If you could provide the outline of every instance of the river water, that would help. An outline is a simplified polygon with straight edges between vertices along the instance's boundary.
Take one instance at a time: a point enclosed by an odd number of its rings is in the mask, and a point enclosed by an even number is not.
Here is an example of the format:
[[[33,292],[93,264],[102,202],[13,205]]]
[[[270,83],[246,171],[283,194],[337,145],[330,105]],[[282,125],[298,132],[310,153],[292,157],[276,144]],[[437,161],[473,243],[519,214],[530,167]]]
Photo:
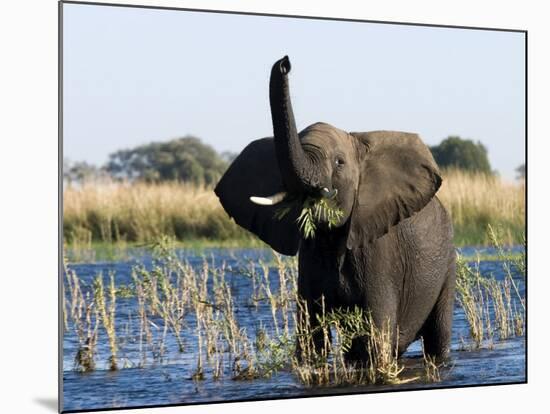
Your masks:
[[[391,389],[407,389],[517,383],[526,382],[525,336],[518,336],[504,340],[497,340],[476,350],[469,346],[469,329],[463,309],[455,302],[451,359],[440,371],[442,379],[436,383],[416,381],[399,385],[373,385],[308,387],[301,384],[289,369],[282,369],[270,377],[250,380],[234,380],[229,374],[216,381],[208,375],[201,381],[192,379],[196,366],[197,348],[191,316],[182,332],[185,349],[183,353],[179,352],[174,339],[168,334],[165,345],[166,351],[161,359],[152,359],[145,364],[140,364],[140,350],[136,340],[138,325],[135,321],[137,310],[137,299],[130,295],[117,298],[116,318],[117,334],[119,340],[119,371],[109,371],[109,348],[107,340],[98,340],[96,356],[96,370],[85,373],[75,370],[75,358],[78,348],[78,339],[70,325],[63,337],[63,407],[65,411],[119,407],[155,406],[169,404],[185,404],[262,399],[384,391]],[[267,304],[255,307],[249,305],[252,292],[251,280],[239,273],[239,263],[262,260],[269,262],[272,258],[271,251],[259,249],[211,249],[198,252],[190,250],[179,250],[177,255],[199,270],[207,259],[213,267],[226,266],[226,278],[235,302],[235,314],[240,326],[253,333],[262,323],[271,319],[271,311]],[[113,272],[116,286],[130,286],[132,282],[131,274],[133,266],[140,265],[150,269],[154,260],[146,250],[130,249],[112,260],[106,260],[91,253],[83,255],[69,252],[69,268],[76,271],[84,291],[91,288],[94,278],[99,274],[108,275]],[[411,345],[400,361],[412,375],[423,368],[420,342]],[[496,260],[480,261],[481,273],[501,280],[506,276],[501,262]],[[513,273],[521,297],[525,295],[525,281],[522,275]],[[270,269],[270,281],[273,291],[277,289],[276,269]],[[465,248],[460,253],[469,258],[479,249]],[[486,249],[483,254],[494,254],[494,250]],[[99,336],[104,335],[100,327]]]

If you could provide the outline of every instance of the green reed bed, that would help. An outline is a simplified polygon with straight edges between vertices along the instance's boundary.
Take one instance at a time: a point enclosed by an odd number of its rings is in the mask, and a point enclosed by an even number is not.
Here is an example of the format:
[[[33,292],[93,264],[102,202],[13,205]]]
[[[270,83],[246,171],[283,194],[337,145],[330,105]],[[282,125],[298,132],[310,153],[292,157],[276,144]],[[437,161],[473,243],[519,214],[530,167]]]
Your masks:
[[[131,283],[126,286],[115,286],[116,274],[110,274],[108,285],[99,274],[90,286],[84,286],[69,263],[65,265],[64,325],[67,332],[72,331],[79,342],[74,357],[74,369],[81,371],[91,371],[98,368],[117,369],[133,366],[145,367],[156,364],[192,359],[194,364],[190,377],[195,380],[248,380],[276,375],[280,371],[291,372],[303,386],[326,386],[358,384],[400,384],[408,382],[438,382],[443,376],[439,363],[424,355],[421,369],[407,370],[395,353],[398,329],[391,333],[389,323],[377,327],[369,314],[357,308],[323,311],[315,328],[311,326],[307,308],[297,293],[298,260],[274,254],[270,262],[242,262],[230,268],[225,264],[215,265],[205,258],[201,266],[193,266],[178,256],[170,239],[162,237],[153,250],[155,259],[150,269],[140,265],[133,266]],[[467,262],[459,256],[457,270],[457,301],[465,312],[470,332],[463,340],[467,349],[491,347],[499,341],[524,334],[525,303],[520,294],[522,281],[512,276],[525,273],[524,256],[510,256],[500,243],[497,232],[489,227],[488,235],[502,260],[504,277],[501,281],[481,272],[480,261]],[[244,305],[256,316],[267,315],[260,323],[243,326],[236,314],[237,304],[228,276],[231,272],[236,277],[244,277],[252,290]],[[356,338],[363,338],[370,360],[363,366],[347,362],[344,356]],[[135,303],[126,323],[115,323],[115,317],[128,297]],[[111,351],[108,360],[98,361],[98,344]],[[130,343],[134,351],[133,358],[128,357]],[[322,346],[318,349],[313,343],[320,338]]]

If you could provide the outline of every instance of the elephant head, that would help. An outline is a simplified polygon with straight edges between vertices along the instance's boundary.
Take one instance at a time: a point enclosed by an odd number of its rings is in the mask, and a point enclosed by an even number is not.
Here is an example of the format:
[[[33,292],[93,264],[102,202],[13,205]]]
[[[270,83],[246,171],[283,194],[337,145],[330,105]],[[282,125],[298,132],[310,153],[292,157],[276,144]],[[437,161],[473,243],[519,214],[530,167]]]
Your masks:
[[[436,164],[429,150],[416,134],[386,131],[348,133],[325,123],[315,123],[298,133],[289,94],[288,75],[291,69],[290,60],[286,56],[274,64],[271,72],[269,92],[274,137],[257,140],[248,145],[234,161],[214,190],[228,214],[240,225],[254,233],[280,253],[292,255],[297,253],[301,236],[296,223],[305,197],[330,199],[343,213],[334,227],[346,228],[346,246],[350,249],[360,247],[387,233],[392,226],[420,211],[433,197],[441,185],[441,178]],[[276,218],[280,203],[285,204],[288,212],[283,218]]]

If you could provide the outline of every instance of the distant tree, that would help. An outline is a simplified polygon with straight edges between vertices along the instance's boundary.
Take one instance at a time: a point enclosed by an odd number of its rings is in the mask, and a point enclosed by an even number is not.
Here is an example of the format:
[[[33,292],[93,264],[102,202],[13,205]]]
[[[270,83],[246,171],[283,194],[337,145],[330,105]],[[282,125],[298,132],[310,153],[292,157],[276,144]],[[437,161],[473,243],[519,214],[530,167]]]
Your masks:
[[[238,155],[239,154],[234,152],[228,151],[223,151],[220,155],[223,160],[224,160],[229,164],[231,164]]]
[[[69,184],[76,183],[82,184],[87,181],[103,179],[108,175],[106,171],[96,166],[85,161],[72,162],[65,158],[63,161],[63,177],[65,182]]]
[[[213,185],[226,170],[228,163],[211,147],[203,143],[197,137],[187,136],[166,142],[148,144],[131,149],[118,151],[110,155],[106,168],[114,176],[134,180],[157,181],[179,180],[199,184]]]
[[[525,179],[525,164],[522,164],[515,169],[515,170],[517,174],[517,179]]]
[[[491,168],[487,154],[487,150],[481,142],[476,143],[468,139],[463,139],[457,136],[449,136],[438,145],[429,147],[438,165],[443,168],[455,168],[468,171],[492,174]]]
[[[63,165],[62,169],[63,175],[63,180],[67,182],[71,180],[70,179],[69,170],[71,166],[71,162],[68,158],[64,158],[63,161]]]

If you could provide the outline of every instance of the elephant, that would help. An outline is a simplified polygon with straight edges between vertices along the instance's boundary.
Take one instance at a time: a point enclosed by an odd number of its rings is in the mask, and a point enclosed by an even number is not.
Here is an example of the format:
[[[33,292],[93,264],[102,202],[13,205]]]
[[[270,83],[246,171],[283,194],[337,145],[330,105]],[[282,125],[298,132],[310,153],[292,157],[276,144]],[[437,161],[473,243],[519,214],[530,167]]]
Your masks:
[[[314,123],[298,133],[291,103],[288,76],[292,67],[286,55],[272,66],[269,83],[269,96],[274,136],[253,141],[239,154],[219,181],[214,190],[226,212],[242,227],[253,233],[279,253],[298,256],[298,293],[307,305],[311,326],[318,326],[318,314],[326,310],[358,308],[370,313],[376,326],[389,323],[395,353],[402,355],[411,343],[423,337],[425,354],[438,359],[448,358],[450,345],[454,302],[455,276],[455,252],[451,218],[436,195],[442,183],[441,175],[430,151],[417,134],[393,131],[347,132],[325,123]],[[342,213],[331,227],[321,217],[314,237],[304,237],[296,223],[304,197],[335,202]],[[367,362],[366,337],[354,338],[346,357],[349,361]],[[277,217],[278,206],[286,203],[289,214]]]

